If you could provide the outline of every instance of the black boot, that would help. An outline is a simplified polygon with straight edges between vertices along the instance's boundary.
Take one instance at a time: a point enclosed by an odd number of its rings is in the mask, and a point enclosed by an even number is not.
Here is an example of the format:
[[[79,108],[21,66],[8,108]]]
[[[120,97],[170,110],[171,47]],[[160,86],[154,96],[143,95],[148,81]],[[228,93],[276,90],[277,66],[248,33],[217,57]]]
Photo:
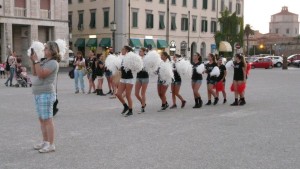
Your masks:
[[[238,106],[239,105],[238,100],[239,99],[235,99],[235,101],[230,105],[233,106]]]
[[[241,106],[245,105],[246,103],[244,98],[241,98],[239,104]]]
[[[96,95],[100,95],[100,90],[98,89],[96,89]]]
[[[99,95],[101,96],[105,96],[105,94],[104,94],[102,89],[99,89]]]
[[[122,105],[124,106],[124,108],[121,114],[125,114],[129,109],[128,105],[126,103]]]
[[[211,103],[212,105],[211,100],[207,100],[209,101],[204,105],[211,105]]]
[[[112,90],[108,90],[110,91],[107,93],[107,95],[112,93]]]
[[[199,108],[201,108],[203,104],[203,102],[200,96],[198,99]]]
[[[214,102],[213,104],[216,105],[218,103],[219,99],[218,97],[215,97]]]
[[[127,116],[133,115],[132,110],[133,109],[129,109],[129,111],[123,116],[125,117],[129,117]]]
[[[198,108],[199,106],[198,102],[198,98],[193,99],[195,100],[195,104],[193,108]]]

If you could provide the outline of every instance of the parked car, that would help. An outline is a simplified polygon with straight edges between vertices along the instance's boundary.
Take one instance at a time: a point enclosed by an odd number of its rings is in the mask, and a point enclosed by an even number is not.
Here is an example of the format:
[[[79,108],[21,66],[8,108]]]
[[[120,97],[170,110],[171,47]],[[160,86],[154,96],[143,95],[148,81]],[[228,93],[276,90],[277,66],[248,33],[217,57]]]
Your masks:
[[[300,54],[295,54],[291,55],[287,58],[288,64],[289,65],[291,65],[292,64],[294,60],[300,60]]]
[[[271,59],[269,58],[260,58],[251,63],[251,67],[252,69],[257,68],[262,68],[269,69],[273,68],[273,63]]]
[[[292,64],[295,66],[298,66],[296,67],[300,68],[300,60],[294,60]]]
[[[263,58],[270,58],[272,61],[274,66],[279,67],[281,67],[283,63],[283,58],[280,56],[267,56]]]
[[[75,58],[74,54],[72,50],[69,50],[69,66],[72,66],[74,62]]]

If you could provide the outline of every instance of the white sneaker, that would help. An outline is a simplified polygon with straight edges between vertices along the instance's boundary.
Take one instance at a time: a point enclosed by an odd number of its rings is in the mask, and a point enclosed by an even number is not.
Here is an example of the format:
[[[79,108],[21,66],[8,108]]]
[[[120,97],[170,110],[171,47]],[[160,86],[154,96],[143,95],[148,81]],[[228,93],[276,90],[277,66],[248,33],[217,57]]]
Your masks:
[[[43,148],[45,144],[45,141],[42,142],[33,146],[34,150],[39,150]]]
[[[45,153],[54,152],[55,150],[55,145],[54,144],[50,145],[51,144],[46,144],[43,148],[38,151],[41,153]]]

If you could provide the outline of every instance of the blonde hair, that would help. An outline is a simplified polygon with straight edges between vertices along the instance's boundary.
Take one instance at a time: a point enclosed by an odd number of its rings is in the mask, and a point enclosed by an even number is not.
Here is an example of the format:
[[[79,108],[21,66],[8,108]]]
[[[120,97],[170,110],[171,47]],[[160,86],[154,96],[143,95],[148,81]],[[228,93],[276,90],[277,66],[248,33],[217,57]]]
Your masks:
[[[61,61],[61,57],[59,53],[59,48],[56,42],[52,41],[48,41],[46,45],[48,46],[51,53],[52,59],[58,61],[56,62],[60,62]]]

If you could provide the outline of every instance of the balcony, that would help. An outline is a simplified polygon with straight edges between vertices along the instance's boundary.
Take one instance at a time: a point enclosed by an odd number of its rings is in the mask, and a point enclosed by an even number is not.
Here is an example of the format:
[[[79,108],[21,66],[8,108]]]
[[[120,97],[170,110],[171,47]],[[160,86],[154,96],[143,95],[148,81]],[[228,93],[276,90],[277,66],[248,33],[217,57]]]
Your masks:
[[[14,9],[14,16],[17,17],[26,17],[26,8],[16,7]]]
[[[50,16],[50,10],[48,10],[40,9],[40,18],[43,19],[50,19],[51,14]]]

